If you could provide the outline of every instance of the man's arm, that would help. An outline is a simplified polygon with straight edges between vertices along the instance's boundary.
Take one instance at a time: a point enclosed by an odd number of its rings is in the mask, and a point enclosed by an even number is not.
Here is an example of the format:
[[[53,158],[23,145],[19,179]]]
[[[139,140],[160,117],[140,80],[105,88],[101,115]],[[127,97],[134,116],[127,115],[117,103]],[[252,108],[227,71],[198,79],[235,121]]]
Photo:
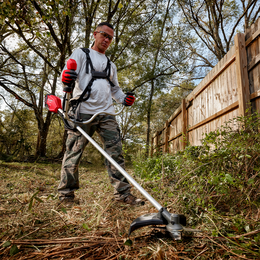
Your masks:
[[[117,103],[122,104],[126,106],[130,106],[134,103],[135,99],[135,98],[133,95],[133,93],[128,92],[126,95],[119,86],[117,75],[117,70],[115,64],[111,62],[111,70],[113,71],[113,75],[112,82],[113,82],[115,86],[111,88],[112,97]]]

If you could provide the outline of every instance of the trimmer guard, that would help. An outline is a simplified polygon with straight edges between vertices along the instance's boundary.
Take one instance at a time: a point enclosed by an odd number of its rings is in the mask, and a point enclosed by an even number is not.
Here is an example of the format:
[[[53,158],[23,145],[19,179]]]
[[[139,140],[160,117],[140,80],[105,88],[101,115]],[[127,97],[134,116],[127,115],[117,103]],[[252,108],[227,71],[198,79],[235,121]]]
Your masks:
[[[141,228],[145,226],[154,225],[152,226],[162,225],[166,225],[167,223],[161,217],[161,216],[160,212],[156,213],[152,213],[143,215],[135,219],[131,224],[129,230],[129,235],[135,230]]]
[[[171,214],[164,208],[163,208],[157,213],[151,213],[143,215],[135,219],[131,224],[129,230],[129,236],[135,230],[143,227],[146,226],[152,225],[153,226],[162,225],[166,226],[166,229],[175,240],[181,239],[181,235],[185,228],[182,226],[186,226],[186,218],[184,215],[180,214]]]

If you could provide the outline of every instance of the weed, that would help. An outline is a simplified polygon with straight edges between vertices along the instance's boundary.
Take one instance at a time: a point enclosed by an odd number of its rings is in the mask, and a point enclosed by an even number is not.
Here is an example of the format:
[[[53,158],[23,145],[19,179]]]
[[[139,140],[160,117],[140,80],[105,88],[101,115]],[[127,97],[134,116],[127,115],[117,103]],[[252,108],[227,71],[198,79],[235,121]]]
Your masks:
[[[188,216],[190,225],[200,225],[205,230],[211,230],[212,236],[227,235],[238,235],[255,230],[259,230],[260,226],[260,217],[259,213],[260,201],[260,120],[260,115],[257,113],[247,117],[239,117],[229,121],[223,126],[217,130],[206,134],[203,140],[201,146],[188,146],[182,151],[175,154],[160,154],[146,160],[139,160],[135,161],[135,175],[140,177],[146,180],[149,188],[158,196],[160,192],[160,188],[163,186],[165,190],[164,199],[176,210]],[[253,253],[251,249],[256,247],[256,243],[246,244],[247,252]],[[237,125],[235,130],[231,129],[231,125]],[[256,236],[257,241],[260,239]]]

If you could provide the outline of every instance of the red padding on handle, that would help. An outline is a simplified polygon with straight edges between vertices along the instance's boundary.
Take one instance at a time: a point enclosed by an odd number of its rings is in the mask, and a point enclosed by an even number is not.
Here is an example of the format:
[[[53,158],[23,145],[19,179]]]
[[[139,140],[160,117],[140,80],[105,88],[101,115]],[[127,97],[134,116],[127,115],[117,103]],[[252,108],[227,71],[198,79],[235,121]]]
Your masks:
[[[73,59],[69,59],[67,62],[67,68],[70,70],[76,70],[77,68],[77,64],[75,60]]]

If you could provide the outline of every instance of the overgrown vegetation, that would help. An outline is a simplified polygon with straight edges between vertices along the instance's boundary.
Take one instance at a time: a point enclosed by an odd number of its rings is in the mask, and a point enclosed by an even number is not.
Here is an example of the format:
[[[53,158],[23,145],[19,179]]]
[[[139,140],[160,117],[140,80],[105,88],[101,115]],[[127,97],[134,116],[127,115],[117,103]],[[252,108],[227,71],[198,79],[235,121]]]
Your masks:
[[[135,174],[148,181],[150,188],[156,192],[158,199],[169,197],[167,204],[172,210],[181,212],[188,216],[188,221],[189,225],[196,227],[200,226],[202,230],[206,231],[213,237],[223,237],[233,253],[246,255],[248,258],[260,256],[260,163],[260,119],[260,114],[254,114],[247,117],[239,117],[228,122],[218,130],[206,134],[201,146],[188,146],[184,151],[173,154],[159,155],[144,161],[140,160],[135,163]],[[237,125],[237,130],[232,130],[231,126]],[[243,235],[245,233],[252,234],[248,237]]]
[[[89,259],[168,259],[260,259],[260,163],[259,159],[260,131],[260,114],[255,114],[246,118],[238,117],[216,131],[206,134],[200,147],[189,146],[183,151],[176,154],[159,155],[148,159],[136,159],[134,172],[128,168],[128,172],[135,175],[135,179],[162,205],[167,207],[169,212],[186,214],[187,226],[202,231],[197,233],[184,233],[183,241],[173,241],[163,230],[147,227],[134,231],[129,240],[128,229],[133,220],[141,215],[157,211],[148,201],[144,207],[130,207],[113,201],[113,191],[104,168],[93,164],[81,164],[80,169],[80,189],[75,193],[81,204],[70,208],[58,204],[57,189],[59,182],[60,164],[18,163],[0,161],[0,214],[1,218],[0,229],[0,259]],[[232,130],[231,126],[237,125],[237,130]],[[133,188],[134,195],[141,195]]]

